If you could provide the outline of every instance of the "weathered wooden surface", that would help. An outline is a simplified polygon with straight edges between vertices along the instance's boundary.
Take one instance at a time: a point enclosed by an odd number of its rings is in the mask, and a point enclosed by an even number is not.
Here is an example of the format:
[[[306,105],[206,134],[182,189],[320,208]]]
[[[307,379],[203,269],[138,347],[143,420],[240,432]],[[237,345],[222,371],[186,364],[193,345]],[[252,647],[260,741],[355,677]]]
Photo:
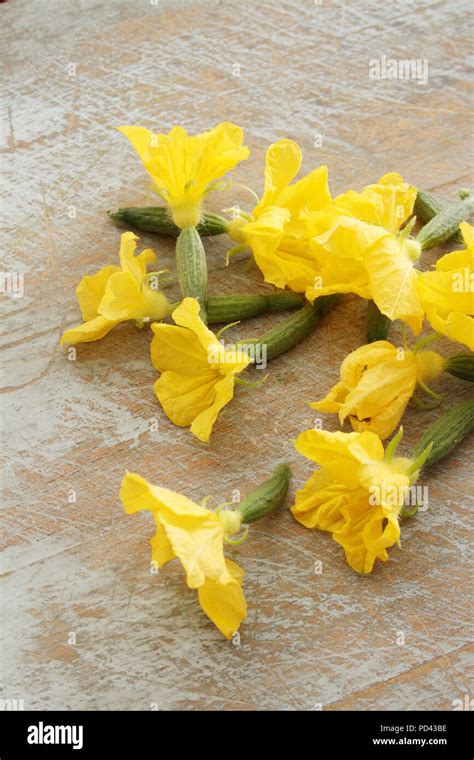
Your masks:
[[[209,494],[226,501],[236,487],[244,493],[283,459],[293,463],[295,488],[309,476],[312,467],[294,452],[291,439],[313,424],[314,415],[305,402],[322,396],[335,380],[341,358],[364,340],[364,303],[350,296],[304,344],[272,364],[267,385],[251,391],[241,389],[220,419],[208,448],[162,415],[151,388],[156,375],[147,356],[150,334],[125,324],[99,343],[79,347],[76,361],[69,361],[58,343],[61,331],[79,320],[74,288],[81,276],[116,260],[120,233],[106,218],[106,208],[154,202],[147,178],[126,140],[112,128],[127,122],[165,131],[176,123],[198,132],[224,119],[243,125],[253,156],[235,172],[238,180],[260,191],[265,148],[270,141],[287,135],[303,145],[305,171],[325,161],[329,165],[332,189],[359,188],[391,169],[447,199],[468,182],[472,126],[464,57],[472,32],[469,0],[340,3],[299,0],[284,2],[178,2],[115,1],[15,0],[0,7],[6,86],[2,156],[5,192],[2,203],[8,236],[2,270],[25,272],[25,297],[4,299],[8,308],[3,335],[7,464],[4,474],[3,684],[1,697],[23,699],[26,708],[132,709],[169,708],[241,709],[450,709],[453,700],[469,695],[468,446],[461,448],[429,477],[430,509],[403,528],[402,547],[370,577],[358,577],[346,566],[340,548],[326,535],[305,531],[285,509],[252,529],[250,539],[238,550],[249,607],[239,647],[225,641],[200,610],[195,593],[186,589],[180,567],[173,563],[157,577],[149,573],[150,516],[125,516],[118,499],[118,486],[126,468],[197,499]],[[224,267],[225,239],[208,240],[211,291],[228,293],[262,288],[258,274],[245,275],[242,262]],[[429,82],[369,80],[368,61],[381,56],[429,60]],[[406,450],[436,413],[410,410],[405,418]],[[209,197],[211,209],[251,201],[244,191]],[[165,266],[172,263],[173,244],[143,234],[143,243],[158,250]],[[449,377],[439,385],[453,401],[468,395],[464,383]],[[235,335],[256,335],[267,319],[235,329]],[[314,573],[316,559],[324,563],[321,576]],[[156,416],[159,431],[149,431]]]

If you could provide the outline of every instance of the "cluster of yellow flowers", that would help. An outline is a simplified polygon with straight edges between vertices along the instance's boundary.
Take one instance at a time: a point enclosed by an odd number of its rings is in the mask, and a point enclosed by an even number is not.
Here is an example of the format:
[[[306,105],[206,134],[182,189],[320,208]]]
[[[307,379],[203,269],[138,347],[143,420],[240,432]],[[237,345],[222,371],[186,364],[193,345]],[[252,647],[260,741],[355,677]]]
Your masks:
[[[394,457],[402,429],[384,450],[382,442],[396,430],[409,401],[418,391],[439,398],[428,386],[443,370],[471,380],[472,353],[448,359],[425,347],[432,337],[407,346],[405,325],[418,337],[425,319],[434,330],[474,351],[474,296],[472,287],[474,228],[464,221],[460,225],[465,247],[440,257],[433,271],[421,273],[417,267],[424,245],[412,235],[417,190],[396,173],[385,174],[377,183],[331,197],[326,166],[319,167],[295,182],[303,160],[300,146],[287,138],[271,144],[266,155],[263,193],[252,210],[230,209],[231,218],[207,215],[202,207],[209,191],[228,188],[221,178],[249,155],[240,127],[223,122],[205,133],[190,137],[182,127],[174,127],[166,136],[133,125],[118,128],[132,143],[165,206],[142,211],[130,209],[133,226],[177,236],[176,252],[181,301],[172,304],[161,289],[171,273],[166,269],[147,270],[158,258],[149,248],[136,255],[137,236],[129,231],[122,233],[118,265],[108,265],[81,280],[76,292],[84,322],[64,332],[62,345],[99,340],[123,320],[152,326],[151,360],[159,375],[153,390],[166,415],[177,426],[188,427],[199,440],[207,443],[220,411],[233,399],[235,383],[249,383],[239,376],[256,362],[251,347],[266,346],[270,360],[302,339],[333,304],[335,294],[353,293],[373,303],[387,329],[391,320],[402,320],[405,345],[399,348],[384,338],[358,347],[341,364],[339,382],[312,408],[339,416],[340,424],[349,419],[354,433],[307,430],[294,442],[298,451],[321,466],[297,494],[291,513],[306,527],[328,531],[343,548],[349,565],[359,573],[371,573],[376,559],[387,560],[387,549],[400,540],[400,520],[408,493],[430,453],[430,446],[413,458]],[[123,481],[120,495],[127,512],[150,509],[157,529],[152,541],[152,560],[158,568],[176,557],[182,561],[189,587],[197,589],[201,607],[224,635],[230,639],[247,613],[240,566],[224,557],[224,542],[232,543],[243,528],[280,504],[288,488],[289,468],[282,466],[235,510],[222,505],[214,511],[128,472]],[[256,296],[210,297],[207,292],[207,268],[201,236],[226,232],[235,244],[227,256],[248,248],[265,281],[281,291],[263,307]],[[233,323],[267,308],[276,311],[286,308],[288,290],[298,295],[290,305],[301,309],[261,338],[226,346],[207,325],[209,321]]]

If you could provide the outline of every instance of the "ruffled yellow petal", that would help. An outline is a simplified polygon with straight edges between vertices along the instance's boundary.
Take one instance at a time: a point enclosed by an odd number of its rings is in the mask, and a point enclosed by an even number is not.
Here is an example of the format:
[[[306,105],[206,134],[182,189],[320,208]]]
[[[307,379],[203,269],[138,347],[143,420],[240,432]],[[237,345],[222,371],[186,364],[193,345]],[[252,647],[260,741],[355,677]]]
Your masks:
[[[154,367],[160,372],[171,371],[183,374],[192,374],[204,372],[209,369],[208,354],[203,348],[197,337],[190,331],[185,328],[170,325],[153,323],[151,327],[154,335],[150,348],[151,359]]]
[[[322,401],[311,404],[312,407],[325,412],[338,412],[341,423],[348,417],[356,432],[370,431],[377,434],[382,440],[389,436],[397,426],[415,389],[419,373],[418,365],[413,353],[408,351],[399,357],[396,347],[386,341],[380,341],[361,347],[348,355],[341,366],[341,380]]]
[[[69,344],[74,345],[86,342],[90,342],[101,339],[117,325],[120,320],[110,320],[103,316],[98,316],[73,328],[66,330],[62,336],[61,341],[61,345]]]
[[[215,372],[211,370],[206,373],[194,374],[183,374],[179,372],[169,371],[163,372],[153,386],[156,395],[167,417],[176,425],[180,427],[189,427],[198,416],[213,405],[215,398],[215,387],[218,381]]]
[[[309,173],[300,180],[284,189],[278,198],[278,205],[287,209],[291,212],[292,222],[297,222],[303,209],[304,209],[306,214],[323,209],[330,203],[331,199],[328,182],[328,171],[327,166],[323,165]],[[301,224],[301,230],[307,228],[303,222]]]
[[[234,633],[237,632],[243,619],[245,619],[247,611],[247,606],[242,588],[243,570],[233,561],[226,559],[226,565],[232,580],[224,585],[208,578],[198,589],[199,602],[204,612],[227,639],[231,639]]]
[[[105,293],[99,307],[100,313],[110,319],[126,320],[131,319],[145,319],[161,320],[169,314],[171,309],[169,302],[162,292],[150,288],[145,284],[139,284],[130,271],[121,271],[111,276],[107,283]]]
[[[122,481],[120,496],[127,512],[132,513],[144,508],[152,511],[156,521],[162,528],[170,545],[165,544],[165,551],[172,552],[179,558],[185,570],[189,588],[196,588],[204,584],[207,578],[222,583],[229,583],[232,579],[226,565],[223,552],[224,528],[222,523],[215,514],[177,493],[148,483],[145,479],[129,472]],[[163,541],[160,533],[158,540]]]
[[[463,344],[474,351],[474,291],[473,287],[474,269],[474,251],[472,247],[466,250],[449,253],[439,259],[436,265],[436,271],[426,272],[419,276],[417,285],[420,299],[426,311],[427,318],[433,328],[455,341]],[[464,233],[469,240],[469,233],[464,227]]]
[[[155,134],[141,127],[126,126],[118,128],[130,141],[142,160],[144,166],[152,178],[159,192],[171,207],[175,223],[182,227],[198,224],[201,202],[210,185],[235,166],[238,162],[247,158],[249,154],[248,148],[242,146],[243,136],[242,130],[234,124],[223,122],[209,131],[196,136],[188,136],[183,127],[173,127],[168,134]]]
[[[351,190],[335,198],[334,205],[346,214],[362,221],[381,226],[390,232],[395,233],[406,220],[411,216],[417,193],[416,188],[407,184],[398,173],[389,173],[380,178],[378,183],[366,186],[361,193],[356,192]]]
[[[382,508],[373,507],[361,494],[359,498],[341,510],[346,520],[344,526],[333,533],[333,539],[343,547],[348,564],[358,573],[370,573],[377,558],[384,562],[389,558],[386,549],[398,542],[400,535],[400,528],[397,518]]]
[[[391,320],[400,319],[409,325],[415,335],[419,334],[424,316],[424,311],[418,296],[417,283],[418,275],[413,266],[412,262],[397,239],[387,235],[379,240],[378,244],[370,249],[367,253],[365,261],[365,267],[369,276],[369,281],[373,299],[382,313],[388,316]]]
[[[140,289],[134,277],[127,271],[120,271],[109,278],[104,296],[99,307],[101,314],[109,319],[116,319],[125,320],[137,318],[137,314],[140,309],[141,303]]]
[[[214,386],[213,393],[214,397],[212,403],[205,409],[196,416],[191,425],[191,431],[197,438],[203,442],[208,442],[215,422],[221,409],[232,400],[234,393],[234,374],[228,374],[220,380]]]
[[[253,215],[256,219],[269,205],[283,205],[278,202],[279,197],[297,174],[300,168],[302,159],[302,154],[301,149],[297,143],[288,139],[284,139],[271,144],[267,150],[265,168],[264,192],[259,204],[255,207]]]
[[[157,262],[157,256],[152,249],[146,249],[137,256],[135,256],[135,252],[137,244],[136,241],[140,239],[133,232],[126,232],[121,235],[121,242],[119,256],[122,271],[129,273],[134,279],[139,286],[146,274],[146,269],[148,264]]]
[[[98,308],[104,294],[107,281],[112,275],[121,269],[115,265],[108,265],[99,270],[95,275],[87,275],[83,277],[76,289],[76,293],[81,311],[81,314],[84,321],[90,320],[98,315]]]
[[[242,229],[242,233],[246,242],[252,250],[256,264],[263,274],[266,281],[280,288],[288,287],[298,292],[303,292],[309,283],[313,283],[320,270],[319,266],[311,252],[308,240],[293,238],[285,232],[285,226],[290,218],[290,212],[285,209],[274,207],[268,207],[259,217],[256,221],[246,224]]]
[[[312,429],[300,434],[295,442],[296,449],[306,457],[318,463],[321,467],[325,467],[332,476],[334,480],[352,488],[357,486],[359,482],[358,476],[361,466],[376,461],[382,461],[384,454],[383,446],[378,436],[370,432],[354,433],[331,432],[323,430]]]
[[[326,470],[318,470],[312,475],[303,488],[297,491],[295,497],[295,504],[291,507],[291,511],[296,520],[309,529],[318,529],[331,532],[341,527],[344,523],[344,518],[341,511],[342,507],[350,500],[354,498],[354,490],[341,483],[335,482]]]
[[[155,393],[169,419],[179,426],[191,426],[191,432],[204,442],[208,441],[219,411],[233,398],[234,376],[248,366],[250,360],[246,354],[235,349],[225,349],[199,317],[199,303],[194,299],[186,298],[172,314],[177,326],[153,325],[154,337],[151,348],[152,363],[162,374],[154,385]]]

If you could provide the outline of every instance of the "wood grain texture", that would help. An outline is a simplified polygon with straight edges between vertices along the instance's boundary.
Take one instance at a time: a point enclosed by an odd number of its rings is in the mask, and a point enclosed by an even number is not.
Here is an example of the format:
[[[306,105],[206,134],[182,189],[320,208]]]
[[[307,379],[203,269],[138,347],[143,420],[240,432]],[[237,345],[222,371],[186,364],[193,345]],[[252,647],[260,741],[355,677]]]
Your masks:
[[[149,333],[124,324],[99,343],[79,346],[75,362],[58,346],[61,332],[79,321],[74,289],[81,276],[117,259],[120,232],[104,214],[108,208],[154,201],[147,177],[125,139],[112,128],[127,122],[166,132],[176,122],[195,132],[229,119],[244,127],[252,158],[237,168],[235,179],[260,191],[267,143],[287,135],[303,145],[305,171],[327,162],[333,192],[365,185],[391,169],[447,199],[468,183],[472,144],[472,98],[463,57],[473,35],[469,0],[406,0],[396,3],[293,0],[285,2],[148,2],[144,0],[12,1],[0,6],[4,56],[3,213],[6,225],[2,270],[25,273],[24,298],[5,297],[6,315],[3,321],[4,413],[8,456],[3,473],[3,651],[2,698],[21,698],[30,709],[319,709],[451,709],[452,701],[472,692],[468,667],[471,636],[469,565],[469,448],[466,444],[430,474],[429,510],[403,527],[402,547],[368,578],[357,577],[345,563],[340,548],[326,535],[307,531],[293,521],[286,507],[255,527],[236,555],[244,568],[249,614],[241,629],[240,647],[226,641],[200,611],[195,593],[186,588],[181,570],[174,562],[156,576],[149,573],[151,520],[147,515],[125,516],[118,498],[118,486],[126,468],[197,499],[211,493],[216,501],[228,500],[236,487],[244,494],[283,460],[294,465],[293,489],[302,485],[312,467],[293,450],[292,439],[315,422],[306,401],[321,397],[336,379],[341,358],[365,340],[365,305],[357,297],[347,297],[306,342],[272,364],[268,383],[258,390],[240,390],[220,418],[208,447],[165,419],[151,389],[156,376],[148,358]],[[206,240],[212,293],[263,290],[258,272],[245,275],[243,262],[225,269],[226,239]],[[429,82],[369,80],[368,60],[382,56],[429,60]],[[404,421],[406,451],[437,413],[409,410]],[[243,189],[209,196],[209,209],[252,202]],[[163,266],[173,265],[173,243],[144,234],[141,241],[159,252]],[[446,376],[439,386],[452,400],[468,397],[467,384]],[[267,317],[235,328],[235,336],[256,335],[273,320]],[[427,254],[422,266],[429,267],[440,251]],[[321,576],[314,573],[316,559],[324,563]]]

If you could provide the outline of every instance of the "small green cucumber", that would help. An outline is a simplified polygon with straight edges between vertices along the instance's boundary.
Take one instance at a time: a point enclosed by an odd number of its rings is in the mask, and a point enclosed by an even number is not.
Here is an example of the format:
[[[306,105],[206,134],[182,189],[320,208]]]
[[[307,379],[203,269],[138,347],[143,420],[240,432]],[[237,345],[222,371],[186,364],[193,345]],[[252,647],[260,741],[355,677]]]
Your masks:
[[[200,314],[201,319],[207,324],[207,266],[205,250],[200,235],[195,227],[187,227],[181,230],[176,242],[176,264],[178,281],[183,298],[190,297],[197,299],[201,307]]]
[[[426,224],[428,222],[445,208],[445,204],[429,192],[418,189],[417,196],[414,207],[414,211],[417,218]],[[449,239],[454,243],[463,244],[463,239],[460,230],[459,230]]]
[[[127,227],[174,237],[178,237],[181,229],[175,225],[166,207],[162,206],[155,207],[148,206],[146,207],[128,207],[120,208],[115,212],[107,212],[110,218],[116,223]],[[226,233],[228,229],[228,222],[224,217],[213,213],[203,213],[201,223],[196,227],[201,236],[213,236]]]
[[[254,340],[241,341],[246,344],[250,343],[262,346],[267,360],[273,359],[296,345],[308,335],[321,319],[335,304],[338,299],[337,295],[319,297],[312,306],[308,303],[294,314],[283,320],[260,337]]]
[[[253,491],[240,503],[237,511],[242,515],[242,521],[245,525],[251,523],[265,516],[275,509],[281,504],[287,493],[291,476],[291,469],[289,465],[285,464],[280,464],[275,469],[271,477],[265,481]]]
[[[454,376],[467,381],[474,382],[474,352],[465,352],[449,357],[446,361],[444,368],[444,370]]]
[[[390,329],[391,321],[389,317],[381,313],[379,309],[373,300],[368,300],[367,305],[367,342],[370,343],[380,340],[386,340]]]
[[[423,469],[432,466],[443,459],[470,433],[474,430],[474,399],[461,403],[447,411],[426,430],[417,443],[412,454],[414,459],[418,458],[432,442],[432,449],[424,462]]]
[[[305,299],[299,294],[290,291],[285,292],[266,294],[251,294],[227,296],[209,296],[207,308],[209,324],[229,323],[243,320],[269,312],[274,313],[303,306]]]
[[[416,240],[421,246],[422,250],[427,250],[441,244],[450,238],[458,230],[460,222],[468,220],[474,211],[474,197],[468,196],[454,204],[445,207],[424,226],[417,235]]]

